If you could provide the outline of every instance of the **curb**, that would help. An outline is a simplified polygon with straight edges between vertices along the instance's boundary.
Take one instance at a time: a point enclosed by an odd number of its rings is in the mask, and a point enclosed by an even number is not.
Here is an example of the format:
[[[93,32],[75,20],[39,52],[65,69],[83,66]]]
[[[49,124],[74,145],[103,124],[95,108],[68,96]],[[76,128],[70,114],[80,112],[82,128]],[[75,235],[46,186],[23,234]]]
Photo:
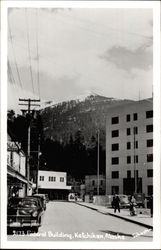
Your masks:
[[[104,212],[96,208],[93,208],[84,204],[78,203],[77,202],[75,203],[81,206],[84,206],[85,207],[98,212],[105,215],[110,215],[114,217],[116,217],[123,220],[136,224],[141,226],[146,227],[153,230],[153,226],[145,224],[145,223],[140,222],[132,220],[128,218],[123,217],[118,215],[107,212]]]

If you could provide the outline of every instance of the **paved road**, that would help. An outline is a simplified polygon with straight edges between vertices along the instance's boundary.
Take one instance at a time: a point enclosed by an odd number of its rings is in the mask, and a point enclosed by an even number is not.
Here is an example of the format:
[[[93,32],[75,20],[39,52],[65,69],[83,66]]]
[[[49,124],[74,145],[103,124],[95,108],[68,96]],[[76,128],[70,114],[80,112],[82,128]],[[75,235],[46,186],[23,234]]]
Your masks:
[[[37,240],[46,241],[44,240],[53,241],[116,241],[152,241],[152,231],[148,229],[143,227],[114,217],[109,215],[105,215],[97,212],[85,207],[77,205],[78,204],[67,202],[48,202],[47,209],[44,215],[43,222],[37,234],[31,233],[24,235],[9,235],[7,240]]]

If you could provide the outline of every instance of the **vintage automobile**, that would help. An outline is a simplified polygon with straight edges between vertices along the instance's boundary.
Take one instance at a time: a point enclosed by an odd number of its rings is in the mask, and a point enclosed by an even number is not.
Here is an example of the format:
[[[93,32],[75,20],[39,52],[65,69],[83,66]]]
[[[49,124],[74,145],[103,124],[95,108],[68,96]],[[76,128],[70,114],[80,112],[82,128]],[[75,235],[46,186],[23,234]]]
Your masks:
[[[47,203],[45,194],[34,194],[33,197],[36,197],[40,199],[43,209],[46,210],[46,203]]]
[[[121,194],[118,195],[118,196],[120,200],[120,208],[129,208],[130,207],[130,203],[127,195]],[[113,200],[111,204],[113,206],[111,207],[115,207],[113,205]]]
[[[137,207],[139,207],[140,209],[140,207],[144,208],[145,204],[145,194],[143,193],[136,193],[135,192],[134,197],[136,201]]]
[[[9,232],[14,229],[24,230],[25,231],[26,229],[30,229],[35,232],[38,232],[39,227],[41,226],[43,213],[44,211],[40,202],[40,200],[35,197],[23,197],[25,198],[17,197],[13,197],[9,199],[7,209],[7,231]]]

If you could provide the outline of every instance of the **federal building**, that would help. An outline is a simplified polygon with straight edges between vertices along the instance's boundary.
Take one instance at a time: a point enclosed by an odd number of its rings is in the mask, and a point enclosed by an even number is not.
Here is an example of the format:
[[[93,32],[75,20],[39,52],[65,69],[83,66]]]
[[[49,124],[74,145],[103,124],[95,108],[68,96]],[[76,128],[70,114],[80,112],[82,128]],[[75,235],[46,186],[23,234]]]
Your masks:
[[[123,104],[113,106],[108,109],[106,123],[106,194],[124,194],[131,195],[135,192],[140,193],[145,193],[145,195],[153,195],[153,98],[143,100],[137,101],[127,101]]]

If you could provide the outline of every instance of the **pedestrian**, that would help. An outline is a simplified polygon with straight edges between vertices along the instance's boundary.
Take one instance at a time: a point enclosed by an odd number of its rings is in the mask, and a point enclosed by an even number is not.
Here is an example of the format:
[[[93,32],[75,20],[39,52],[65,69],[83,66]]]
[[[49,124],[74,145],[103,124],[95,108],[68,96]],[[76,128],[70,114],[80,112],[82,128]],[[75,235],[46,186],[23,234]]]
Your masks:
[[[131,196],[131,198],[130,202],[134,203],[135,205],[136,201],[136,200],[134,196]]]
[[[118,196],[119,195],[114,195],[113,200],[114,213],[116,213],[117,208],[119,213],[120,213],[120,200]]]
[[[136,215],[136,210],[135,205],[136,207],[136,201],[134,196],[132,195],[131,194],[130,201],[130,208],[129,206],[130,213],[131,217],[132,216]]]
[[[149,201],[149,205],[150,209],[151,217],[153,217],[153,196],[151,196]]]

